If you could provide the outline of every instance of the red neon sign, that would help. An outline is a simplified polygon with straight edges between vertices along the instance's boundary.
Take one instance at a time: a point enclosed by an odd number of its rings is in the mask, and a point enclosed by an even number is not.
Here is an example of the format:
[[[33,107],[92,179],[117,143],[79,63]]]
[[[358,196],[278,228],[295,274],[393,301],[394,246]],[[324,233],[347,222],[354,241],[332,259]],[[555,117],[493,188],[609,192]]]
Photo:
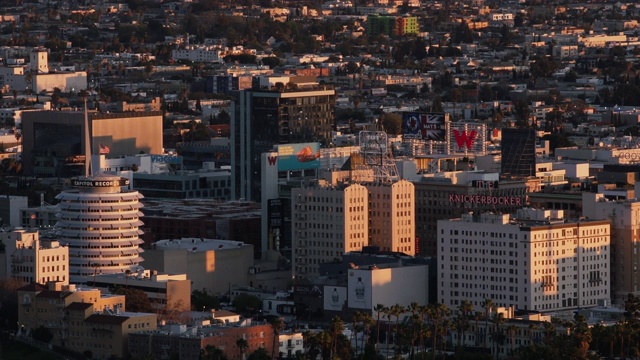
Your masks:
[[[469,134],[469,135],[464,131],[454,130],[454,133],[456,140],[459,149],[463,149],[465,147],[470,150],[471,150],[475,141],[477,136],[477,132],[476,130],[472,130]]]

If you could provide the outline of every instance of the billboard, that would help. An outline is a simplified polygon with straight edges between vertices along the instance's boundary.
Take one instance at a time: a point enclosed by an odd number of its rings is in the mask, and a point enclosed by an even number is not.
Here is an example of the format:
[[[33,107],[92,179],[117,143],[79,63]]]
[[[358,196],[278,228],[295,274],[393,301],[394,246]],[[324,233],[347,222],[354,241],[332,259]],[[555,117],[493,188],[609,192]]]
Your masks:
[[[324,310],[337,311],[342,311],[347,299],[347,288],[343,287],[329,286],[324,286]]]
[[[446,140],[446,122],[449,120],[447,114],[443,113],[431,113],[409,112],[404,112],[402,116],[403,122],[403,134],[405,138],[416,138],[425,140],[442,141]]]
[[[277,159],[278,167],[278,171],[306,170],[307,169],[316,169],[320,167],[320,159],[319,161],[320,153],[320,144],[316,142],[314,143],[303,143],[293,144],[277,145],[278,161]]]
[[[372,271],[367,271],[349,270],[348,279],[348,308],[365,309],[370,310],[372,307]]]

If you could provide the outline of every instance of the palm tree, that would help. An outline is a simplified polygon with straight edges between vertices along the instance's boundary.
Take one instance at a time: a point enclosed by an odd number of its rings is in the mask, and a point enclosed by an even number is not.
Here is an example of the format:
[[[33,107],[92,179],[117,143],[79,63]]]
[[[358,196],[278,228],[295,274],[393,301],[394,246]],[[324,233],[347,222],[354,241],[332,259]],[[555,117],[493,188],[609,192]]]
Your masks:
[[[494,317],[495,328],[493,334],[493,341],[496,349],[495,354],[495,358],[499,357],[500,347],[504,340],[504,335],[502,330],[502,326],[505,321],[504,317],[502,313],[496,313]]]
[[[512,357],[514,354],[515,342],[515,338],[517,329],[515,325],[511,324],[506,328],[510,337],[510,343],[511,349],[510,349]]]
[[[245,360],[245,352],[248,347],[248,341],[241,337],[237,339],[236,344],[241,351],[242,360]]]
[[[494,308],[494,303],[492,299],[486,298],[483,306],[485,310],[485,326],[484,343],[484,347],[487,348],[487,341],[489,314],[490,310]]]
[[[429,304],[429,314],[432,324],[433,330],[432,328],[433,343],[432,345],[433,355],[434,360],[437,352],[438,337],[442,335],[443,331],[446,335],[446,326],[449,313],[449,309],[442,302],[437,304]]]
[[[410,352],[412,360],[414,356],[414,351],[415,345],[417,338],[417,323],[419,319],[419,315],[418,314],[421,306],[414,302],[412,302],[408,307],[408,309],[411,313],[411,325],[412,323],[411,333]]]
[[[534,337],[535,330],[537,329],[537,325],[535,323],[531,322],[530,324],[529,322],[529,338],[530,342],[529,345],[533,345]]]
[[[338,341],[338,337],[343,333],[344,329],[344,323],[340,317],[336,315],[331,321],[329,325],[329,333],[331,337],[331,347],[330,358],[333,359],[336,352],[337,345]]]
[[[465,334],[469,327],[469,315],[473,310],[473,304],[467,300],[463,300],[459,306],[458,311],[459,312],[456,323],[456,327],[458,331],[459,339],[459,346],[465,346]]]
[[[273,338],[272,350],[271,359],[275,358],[276,344],[279,343],[279,334],[284,328],[284,323],[282,319],[283,318],[278,317],[273,319],[270,323],[273,329],[274,333]]]
[[[475,326],[475,345],[476,347],[480,345],[480,339],[481,335],[479,325],[479,320],[483,318],[484,314],[480,311],[476,311],[474,314]]]
[[[91,265],[94,269],[93,281],[94,280],[93,286],[95,287],[96,285],[96,277],[98,269],[98,267],[101,265],[97,263],[93,263]]]
[[[376,342],[375,347],[377,351],[379,349],[378,348],[380,340],[380,314],[385,312],[385,306],[381,304],[377,304],[374,308],[373,310],[376,311],[377,318],[376,321],[376,328],[377,326],[376,333]]]
[[[357,310],[353,317],[353,333],[352,333],[355,338],[355,345],[356,355],[358,352],[358,334],[359,330],[363,330],[364,332],[364,328],[362,323],[363,319],[363,313]]]
[[[394,340],[396,351],[397,352],[399,348],[399,318],[406,310],[407,309],[403,306],[398,304],[392,306],[393,315],[396,317],[395,327],[394,334]]]

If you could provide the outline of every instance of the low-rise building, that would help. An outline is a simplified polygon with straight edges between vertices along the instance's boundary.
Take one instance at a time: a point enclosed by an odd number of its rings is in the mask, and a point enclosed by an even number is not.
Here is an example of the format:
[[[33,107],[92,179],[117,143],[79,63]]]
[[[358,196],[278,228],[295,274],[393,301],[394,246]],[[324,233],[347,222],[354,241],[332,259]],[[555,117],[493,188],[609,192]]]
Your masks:
[[[198,326],[189,328],[185,325],[169,325],[161,328],[156,331],[143,330],[129,335],[129,353],[134,358],[142,358],[146,356],[150,356],[155,359],[168,359],[174,357],[181,359],[198,359],[213,348],[221,351],[230,359],[245,359],[248,355],[262,347],[271,356],[276,341],[273,328],[270,324],[252,324],[250,318],[238,324],[221,326],[213,325]],[[238,347],[238,339],[245,339],[246,347]]]
[[[127,354],[127,337],[130,332],[144,330],[155,330],[157,325],[157,314],[125,312],[125,295],[104,295],[97,289],[78,287],[74,285],[63,285],[59,283],[51,283],[48,287],[35,283],[17,289],[18,295],[18,323],[20,336],[30,336],[35,329],[43,327],[49,330],[53,336],[51,344],[65,348],[78,353],[91,353],[92,359],[107,359],[115,357],[120,358]]]
[[[29,283],[36,282],[45,284],[51,281],[59,282],[65,285],[69,283],[69,247],[60,245],[57,239],[41,238],[39,231],[31,230],[18,229],[10,232],[0,233],[0,238],[5,246],[5,252],[7,268],[6,273],[12,278],[24,283]]]
[[[103,274],[88,280],[87,285],[94,287],[106,292],[112,291],[120,287],[127,288],[139,289],[147,295],[153,307],[157,310],[168,310],[191,311],[191,283],[186,274],[164,274],[154,270],[142,270],[137,272],[117,274]]]

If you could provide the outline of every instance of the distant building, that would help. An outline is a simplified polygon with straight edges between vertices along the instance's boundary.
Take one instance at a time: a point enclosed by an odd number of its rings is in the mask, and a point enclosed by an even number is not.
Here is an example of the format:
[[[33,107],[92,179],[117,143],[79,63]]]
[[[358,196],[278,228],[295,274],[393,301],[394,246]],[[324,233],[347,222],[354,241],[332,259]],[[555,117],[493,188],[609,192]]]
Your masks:
[[[4,226],[8,225],[12,227],[16,227],[21,226],[20,219],[20,209],[28,207],[28,196],[16,196],[6,195],[4,196],[0,196],[0,225]]]
[[[15,230],[10,232],[4,232],[0,233],[0,239],[5,246],[5,252],[7,268],[6,273],[10,277],[24,283],[31,283],[35,282],[45,284],[52,281],[59,282],[65,285],[69,283],[69,248],[61,245],[56,239],[41,238],[38,231]]]
[[[477,310],[481,310],[486,299],[492,299],[497,307],[514,307],[518,309],[549,312],[597,306],[600,301],[608,301],[611,297],[610,288],[611,220],[566,222],[562,210],[537,210],[528,208],[520,210],[513,218],[506,214],[463,214],[460,219],[438,220],[438,234],[440,278],[438,301],[452,308],[457,308],[463,300],[469,300]]]
[[[286,144],[318,142],[327,146],[331,142],[334,119],[335,90],[325,85],[320,85],[306,77],[284,76],[277,79],[264,77],[257,79],[253,89],[241,91],[237,100],[231,105],[231,131],[232,197],[236,199],[244,198],[248,200],[259,201],[261,172],[260,159],[261,154],[272,150],[274,144]]]
[[[369,36],[375,36],[385,34],[383,35],[394,36],[396,33],[396,16],[391,16],[369,15],[367,18],[367,25],[366,29]]]
[[[249,89],[252,87],[252,76],[220,75],[216,75],[214,76],[209,76],[205,78],[205,91],[209,93],[218,93],[227,94],[234,91]]]
[[[23,152],[24,174],[42,177],[66,177],[84,175],[84,164],[86,154],[108,153],[107,157],[113,158],[128,155],[135,155],[142,152],[148,154],[163,154],[162,135],[162,112],[89,113],[90,133],[90,152],[84,139],[84,113],[80,111],[33,111],[23,113],[22,118]]]
[[[531,128],[521,129],[510,129],[506,128],[502,130],[501,153],[501,174],[516,177],[527,177],[536,175],[536,147],[535,142],[536,138],[535,129]]]

